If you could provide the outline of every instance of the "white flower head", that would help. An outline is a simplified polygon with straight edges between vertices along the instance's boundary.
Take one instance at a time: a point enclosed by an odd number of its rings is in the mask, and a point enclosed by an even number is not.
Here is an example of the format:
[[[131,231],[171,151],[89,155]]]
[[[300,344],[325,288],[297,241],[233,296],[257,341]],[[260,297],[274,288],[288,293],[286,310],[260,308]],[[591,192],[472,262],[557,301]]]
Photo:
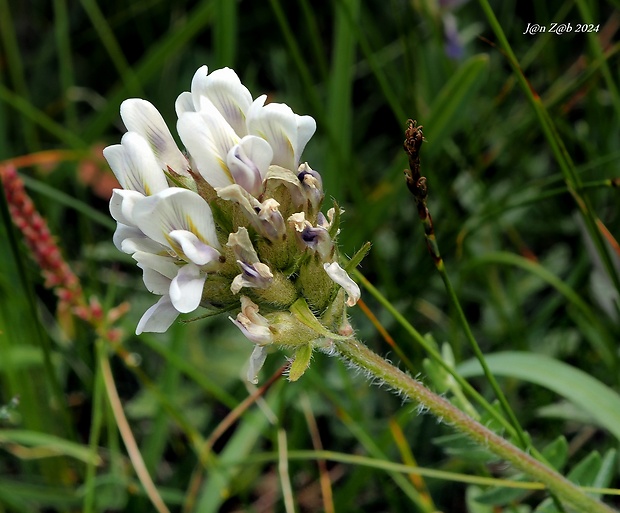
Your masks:
[[[190,90],[179,95],[176,102],[177,130],[185,150],[180,149],[157,108],[144,99],[128,99],[121,104],[121,117],[128,131],[118,144],[107,147],[103,152],[123,189],[114,190],[109,207],[117,226],[113,240],[118,249],[132,256],[141,270],[145,287],[160,299],[143,314],[135,332],[165,332],[180,314],[189,313],[202,306],[222,311],[241,308],[232,322],[255,346],[248,368],[248,379],[254,383],[271,346],[306,351],[314,341],[341,329],[332,312],[343,312],[345,293],[333,294],[340,285],[346,292],[346,305],[353,306],[360,296],[360,289],[337,262],[337,248],[332,239],[339,217],[333,209],[324,216],[320,211],[324,197],[321,175],[300,159],[317,126],[312,117],[296,115],[288,105],[266,102],[266,94],[255,99],[233,70],[226,68],[210,72],[205,65],[195,72]]]

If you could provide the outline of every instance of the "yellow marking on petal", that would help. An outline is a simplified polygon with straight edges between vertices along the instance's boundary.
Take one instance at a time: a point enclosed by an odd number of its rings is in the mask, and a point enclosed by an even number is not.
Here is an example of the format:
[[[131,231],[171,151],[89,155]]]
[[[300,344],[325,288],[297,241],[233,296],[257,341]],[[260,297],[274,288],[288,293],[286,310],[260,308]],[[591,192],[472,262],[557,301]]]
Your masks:
[[[202,242],[207,243],[209,242],[205,241],[203,237],[197,229],[197,228],[192,219],[189,215],[186,214],[185,218],[187,229],[198,237]]]
[[[221,168],[227,176],[230,179],[231,183],[235,183],[235,181],[228,167],[224,161],[220,158],[218,158],[218,162]]]
[[[294,149],[291,142],[289,138],[285,136],[286,142],[287,140],[289,150],[292,156],[293,155],[294,157]]]
[[[187,261],[188,259],[183,252],[181,246],[173,239],[167,234],[164,234],[165,238],[168,244],[176,254],[177,258],[181,258]]]
[[[151,191],[149,185],[144,182],[143,181],[143,185],[146,197],[151,195]]]

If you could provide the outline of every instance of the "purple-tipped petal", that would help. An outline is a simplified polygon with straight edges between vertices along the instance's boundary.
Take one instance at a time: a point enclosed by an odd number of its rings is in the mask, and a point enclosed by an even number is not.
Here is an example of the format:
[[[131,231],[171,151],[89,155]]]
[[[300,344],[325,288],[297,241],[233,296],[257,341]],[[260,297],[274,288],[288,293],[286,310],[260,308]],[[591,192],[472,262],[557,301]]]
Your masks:
[[[240,185],[253,195],[258,196],[262,191],[262,185],[268,169],[273,157],[273,151],[269,143],[260,137],[252,136],[246,136],[236,145],[230,150],[227,156],[227,164],[235,182]]]

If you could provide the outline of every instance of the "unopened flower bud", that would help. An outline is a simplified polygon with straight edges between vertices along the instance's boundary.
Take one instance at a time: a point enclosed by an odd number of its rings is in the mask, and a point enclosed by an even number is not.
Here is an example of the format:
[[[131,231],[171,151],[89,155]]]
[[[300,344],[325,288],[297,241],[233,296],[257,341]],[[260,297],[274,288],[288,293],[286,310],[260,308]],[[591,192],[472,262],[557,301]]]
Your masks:
[[[278,209],[279,204],[276,200],[269,198],[261,203],[243,188],[236,184],[217,189],[218,198],[236,203],[240,208],[246,218],[256,230],[259,233],[270,240],[275,241],[281,240],[286,232],[286,227],[282,216]]]
[[[266,346],[273,345],[280,347],[295,348],[311,343],[315,339],[320,338],[321,334],[304,324],[289,312],[280,311],[263,315],[259,314],[259,307],[246,296],[241,296],[241,311],[235,319],[228,317],[241,331],[247,339],[257,345],[252,354],[248,371],[248,379],[252,382],[256,382],[256,377],[265,360],[266,354]]]
[[[328,231],[324,228],[320,226],[314,226],[306,220],[304,212],[300,212],[292,215],[288,219],[289,224],[295,229],[301,248],[307,248],[319,255],[322,261],[330,259],[333,254],[335,248]]]
[[[231,291],[236,294],[244,287],[257,288],[264,289],[270,286],[273,280],[273,275],[269,267],[265,264],[260,262],[255,250],[250,240],[248,232],[246,228],[240,227],[238,231],[229,235],[227,246],[231,247],[235,255],[237,263],[241,269],[242,273],[236,276],[231,285]]]
[[[317,212],[321,205],[324,197],[322,182],[322,179],[319,173],[309,167],[308,163],[304,163],[299,166],[298,173],[298,178],[302,186],[303,191],[310,208],[308,210],[312,213]]]
[[[247,339],[256,344],[262,346],[273,343],[273,335],[269,328],[269,321],[259,313],[259,307],[246,296],[241,296],[241,311],[235,319],[228,317],[242,332]]]

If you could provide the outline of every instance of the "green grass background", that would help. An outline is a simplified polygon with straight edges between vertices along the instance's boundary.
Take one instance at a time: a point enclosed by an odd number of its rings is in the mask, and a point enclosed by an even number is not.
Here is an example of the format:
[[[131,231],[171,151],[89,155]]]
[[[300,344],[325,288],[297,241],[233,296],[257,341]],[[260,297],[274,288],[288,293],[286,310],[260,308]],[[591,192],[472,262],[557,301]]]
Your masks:
[[[401,172],[408,164],[401,145],[408,117],[425,126],[422,160],[438,242],[467,318],[522,427],[560,470],[587,486],[618,486],[619,366],[618,253],[595,224],[599,219],[613,237],[620,235],[619,196],[612,180],[620,176],[619,5],[617,1],[490,2],[498,23],[489,19],[486,2],[322,0],[214,0],[192,1],[0,0],[0,163],[59,149],[50,165],[19,165],[28,189],[86,290],[109,308],[128,300],[132,309],[120,322],[125,334],[118,348],[105,343],[83,322],[58,318],[54,295],[47,290],[3,207],[0,248],[0,512],[154,511],[128,457],[105,394],[99,362],[108,360],[130,424],[155,485],[171,511],[444,511],[469,513],[555,511],[541,492],[509,494],[505,489],[453,482],[445,475],[420,482],[391,468],[373,468],[382,460],[481,477],[511,475],[509,470],[441,423],[324,355],[316,354],[309,371],[296,384],[279,381],[217,441],[210,456],[199,458],[198,444],[248,395],[243,369],[252,347],[225,317],[177,324],[164,335],[133,335],[138,319],[155,298],[144,289],[139,270],[111,244],[114,226],[96,186],[112,174],[101,157],[101,147],[118,142],[123,132],[118,105],[129,96],[151,100],[175,131],[174,101],[200,65],[234,68],[255,97],[262,93],[316,119],[318,127],[302,158],[322,174],[326,193],[345,209],[339,243],[350,256],[368,240],[374,246],[360,269],[401,314],[440,349],[491,403],[495,397],[475,365],[460,324],[425,246],[423,232]],[[410,335],[369,292],[362,297],[411,362],[410,372],[458,402],[460,396]],[[366,459],[327,462],[333,498],[322,495],[316,459],[297,451],[317,449],[309,431],[315,421],[324,450]],[[350,313],[360,339],[397,363],[401,360],[357,307]],[[552,23],[571,23],[572,33],[522,34],[530,21],[550,28]],[[444,29],[454,22],[458,30],[459,48],[447,47]],[[263,381],[286,361],[276,352],[267,360]],[[592,23],[597,32],[575,33],[581,23]],[[93,182],[84,178],[85,168],[97,173]]]

